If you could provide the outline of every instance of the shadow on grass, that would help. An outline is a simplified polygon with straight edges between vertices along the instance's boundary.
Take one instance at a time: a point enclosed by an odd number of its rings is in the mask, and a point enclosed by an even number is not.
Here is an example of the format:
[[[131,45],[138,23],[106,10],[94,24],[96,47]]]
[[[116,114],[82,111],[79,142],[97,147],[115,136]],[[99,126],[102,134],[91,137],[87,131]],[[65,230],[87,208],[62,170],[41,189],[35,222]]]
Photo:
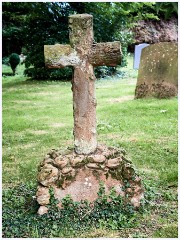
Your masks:
[[[18,79],[11,81],[6,82],[5,83],[6,79],[4,79],[3,86],[4,89],[7,88],[18,86],[31,85],[35,85],[40,81],[35,80],[37,81],[33,81],[32,79],[26,79],[22,80],[22,76],[19,76],[20,79]],[[9,76],[18,78],[16,77],[18,77],[18,74],[15,75],[15,76],[12,74],[11,76],[8,72],[8,74],[3,74],[3,77]]]
[[[63,79],[55,80],[38,80],[30,78],[26,79],[25,80],[25,76],[23,80],[22,79],[22,75],[19,75],[19,79],[18,79],[11,81],[6,82],[5,83],[6,79],[4,79],[3,86],[4,89],[7,88],[19,86],[30,85],[34,86],[38,84],[49,84],[65,82],[70,82],[70,80],[61,80]],[[3,77],[9,76],[14,77],[16,77],[17,79],[18,75],[17,73],[15,76],[13,76],[13,73],[12,75],[8,75],[4,76],[3,74]]]
[[[8,72],[4,73],[2,71],[2,75],[3,77],[10,76],[14,76],[14,74],[12,73],[8,73],[10,72],[6,73]]]

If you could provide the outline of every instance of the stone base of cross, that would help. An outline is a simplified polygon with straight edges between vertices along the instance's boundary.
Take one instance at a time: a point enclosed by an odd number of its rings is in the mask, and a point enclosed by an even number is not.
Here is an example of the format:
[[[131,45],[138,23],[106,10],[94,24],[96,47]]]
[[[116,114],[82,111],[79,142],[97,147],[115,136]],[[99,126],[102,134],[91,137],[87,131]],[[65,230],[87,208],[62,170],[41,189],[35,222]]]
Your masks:
[[[127,159],[124,153],[121,149],[99,145],[93,154],[83,155],[85,154],[76,154],[74,151],[66,149],[61,150],[59,149],[52,149],[45,157],[38,169],[38,186],[36,196],[37,201],[40,206],[38,214],[42,215],[48,212],[48,206],[51,197],[49,189],[52,188],[54,192],[54,196],[59,202],[58,206],[62,209],[62,199],[69,194],[73,201],[79,202],[85,200],[93,203],[98,197],[99,183],[103,182],[105,188],[106,194],[109,194],[113,187],[116,193],[116,194],[121,196],[124,200],[126,204],[131,204],[135,209],[139,207],[144,196],[144,192],[140,178],[135,171],[131,161]]]
[[[45,63],[46,67],[51,68],[61,68],[69,66],[74,67],[74,72],[72,81],[73,101],[74,123],[74,148],[76,153],[81,154],[88,154],[93,152],[97,149],[96,128],[96,109],[95,86],[95,77],[93,69],[94,66],[115,66],[121,62],[121,53],[120,42],[93,43],[93,19],[92,15],[85,14],[69,15],[69,27],[70,45],[64,45],[60,44],[52,45],[44,45]]]

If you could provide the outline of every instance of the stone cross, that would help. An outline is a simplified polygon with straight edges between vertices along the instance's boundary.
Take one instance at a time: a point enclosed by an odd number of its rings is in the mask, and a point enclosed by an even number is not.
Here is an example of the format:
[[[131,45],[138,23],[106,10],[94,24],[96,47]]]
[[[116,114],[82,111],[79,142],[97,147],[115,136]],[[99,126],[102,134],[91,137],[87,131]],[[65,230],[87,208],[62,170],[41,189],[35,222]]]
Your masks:
[[[93,30],[93,19],[92,15],[86,14],[69,15],[69,31],[70,45],[55,44],[55,45],[44,45],[45,65],[49,68],[62,68],[68,66],[72,66],[74,70],[72,82],[73,100],[74,129],[74,149],[77,154],[87,154],[92,153],[97,149],[96,128],[96,109],[95,86],[95,77],[93,69],[94,66],[115,66],[121,62],[121,53],[120,42],[94,43]]]

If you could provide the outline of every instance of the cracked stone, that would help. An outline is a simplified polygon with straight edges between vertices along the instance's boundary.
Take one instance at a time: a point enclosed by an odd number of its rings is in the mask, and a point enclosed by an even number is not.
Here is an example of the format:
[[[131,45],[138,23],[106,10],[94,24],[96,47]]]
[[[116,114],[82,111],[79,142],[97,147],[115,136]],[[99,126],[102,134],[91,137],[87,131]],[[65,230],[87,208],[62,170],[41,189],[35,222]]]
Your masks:
[[[103,155],[91,155],[93,156],[89,156],[88,159],[91,161],[89,162],[100,163],[104,163],[106,159],[107,158]]]
[[[55,183],[55,182],[58,178],[58,170],[55,166],[54,168],[51,164],[45,164],[41,169],[41,170],[38,175],[38,182],[40,183],[44,186],[49,186],[53,183]]]
[[[89,168],[95,169],[99,169],[100,167],[95,163],[88,163],[87,166]]]
[[[107,163],[107,167],[110,168],[114,169],[112,168],[118,168],[120,164],[120,161],[122,161],[121,158],[115,158],[113,159],[109,159]]]
[[[67,174],[71,172],[72,172],[73,168],[71,167],[67,167],[63,168],[61,172],[63,173],[61,174]]]
[[[54,161],[54,163],[57,167],[61,169],[65,167],[68,163],[68,159],[67,158],[63,158],[63,160],[61,157],[57,157]]]
[[[50,197],[49,190],[47,187],[44,187],[38,186],[38,189],[36,194],[37,202],[41,205],[45,205],[49,204]]]
[[[77,157],[71,160],[71,164],[73,167],[78,166],[81,162],[82,164],[82,162],[84,159],[83,155],[82,157]]]

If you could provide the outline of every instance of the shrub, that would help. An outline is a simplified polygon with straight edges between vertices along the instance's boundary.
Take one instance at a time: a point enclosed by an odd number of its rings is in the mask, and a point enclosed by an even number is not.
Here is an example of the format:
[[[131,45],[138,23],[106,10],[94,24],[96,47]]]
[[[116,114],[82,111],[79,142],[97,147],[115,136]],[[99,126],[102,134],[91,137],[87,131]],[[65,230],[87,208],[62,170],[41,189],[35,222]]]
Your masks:
[[[29,77],[33,79],[46,80],[44,79],[53,80],[71,80],[72,78],[72,68],[68,67],[69,68],[59,69],[48,69],[44,67],[34,68],[36,67],[32,67],[25,69],[24,74]]]
[[[16,68],[17,66],[20,62],[20,58],[18,54],[14,53],[12,53],[9,58],[9,62],[12,70],[13,71],[13,75],[15,75]]]
[[[3,57],[2,60],[2,64],[7,65],[8,67],[9,63],[9,57]]]
[[[96,67],[95,66],[94,71],[96,78],[103,78],[107,76],[111,76],[116,74],[117,72],[116,67],[111,67],[103,66],[99,66],[101,67]]]

